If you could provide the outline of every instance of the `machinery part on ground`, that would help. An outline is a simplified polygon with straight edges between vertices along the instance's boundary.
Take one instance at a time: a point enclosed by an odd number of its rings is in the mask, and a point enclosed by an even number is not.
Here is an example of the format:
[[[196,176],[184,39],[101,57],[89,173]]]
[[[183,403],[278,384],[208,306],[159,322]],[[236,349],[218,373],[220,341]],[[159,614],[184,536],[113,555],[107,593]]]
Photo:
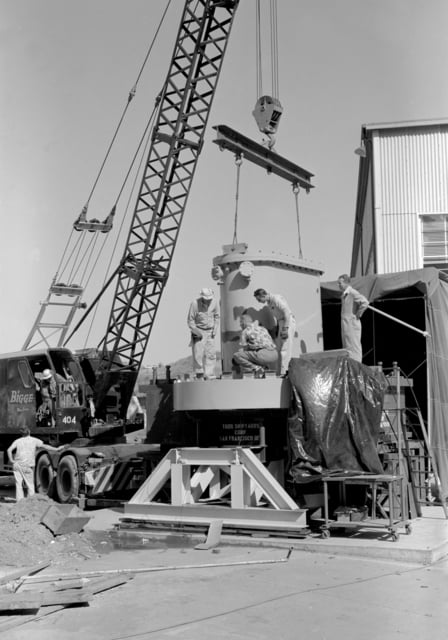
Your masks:
[[[77,463],[75,457],[71,455],[67,455],[60,460],[58,465],[56,479],[56,486],[58,498],[61,503],[66,503],[73,499],[78,497],[80,484],[79,481],[79,472]]]
[[[55,472],[50,457],[47,453],[43,453],[37,460],[35,468],[35,485],[37,493],[47,495],[51,498],[53,496],[55,487]]]

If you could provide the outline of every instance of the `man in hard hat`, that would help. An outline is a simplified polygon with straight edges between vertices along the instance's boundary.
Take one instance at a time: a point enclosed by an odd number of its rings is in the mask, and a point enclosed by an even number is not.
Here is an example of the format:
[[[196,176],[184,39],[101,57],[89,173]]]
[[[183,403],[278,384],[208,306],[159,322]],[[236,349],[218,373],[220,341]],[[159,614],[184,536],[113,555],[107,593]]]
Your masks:
[[[261,288],[260,288],[254,291],[254,295],[257,301],[268,306],[276,321],[276,343],[279,354],[279,371],[281,375],[285,375],[287,371],[292,351],[292,345],[296,327],[295,318],[285,298],[279,294],[272,294]]]
[[[14,441],[7,450],[8,459],[12,465],[16,488],[16,501],[25,498],[24,494],[23,485],[25,485],[27,497],[34,495],[35,491],[34,478],[34,474],[36,451],[39,447],[51,451],[60,451],[64,446],[55,447],[45,443],[40,439],[30,435],[30,429],[24,426],[21,430],[22,436]]]
[[[212,290],[208,288],[202,288],[197,298],[191,304],[189,309],[187,321],[191,334],[191,341],[193,360],[193,369],[194,373],[197,378],[209,378],[215,376],[216,355],[215,344],[214,340],[218,329],[219,321],[219,305]]]
[[[362,363],[362,352],[361,337],[362,327],[360,319],[365,310],[368,306],[370,302],[366,298],[350,285],[350,277],[346,274],[342,274],[338,279],[338,284],[339,288],[342,293],[341,300],[341,335],[343,348],[347,349],[350,357]]]
[[[51,422],[50,426],[55,427],[53,406],[56,396],[56,383],[53,377],[53,372],[48,368],[43,370],[41,374],[36,374],[36,389],[40,394],[41,403],[37,410],[38,420]]]
[[[264,372],[268,369],[277,370],[278,352],[275,344],[267,329],[261,326],[255,321],[246,309],[240,317],[240,325],[242,330],[240,342],[240,349],[234,353],[232,360],[237,373],[254,373],[258,377],[264,377]]]

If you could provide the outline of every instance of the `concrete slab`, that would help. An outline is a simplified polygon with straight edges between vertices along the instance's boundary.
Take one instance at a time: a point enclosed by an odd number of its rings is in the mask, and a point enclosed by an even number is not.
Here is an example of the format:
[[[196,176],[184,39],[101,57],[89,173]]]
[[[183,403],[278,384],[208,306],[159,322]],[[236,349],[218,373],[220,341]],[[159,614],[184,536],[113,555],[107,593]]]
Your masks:
[[[302,551],[335,555],[359,557],[424,565],[432,564],[448,555],[448,521],[444,516],[443,508],[439,506],[422,507],[422,517],[414,519],[411,523],[412,532],[406,536],[404,528],[399,529],[400,535],[398,541],[393,541],[386,529],[371,529],[349,530],[333,529],[330,538],[322,539],[319,534],[313,534],[303,539],[223,535],[221,546],[265,547],[274,548],[291,548]],[[95,531],[109,531],[118,523],[123,515],[123,509],[88,511],[92,517],[84,529]],[[155,533],[148,531],[146,538],[150,544],[158,537],[166,537],[167,533]],[[188,534],[188,538],[199,543],[204,541],[204,534]],[[183,537],[187,537],[184,532]]]
[[[296,640],[299,634],[310,640],[336,639],[353,640],[376,640],[380,637],[390,640],[444,639],[448,621],[448,612],[444,599],[448,569],[447,561],[428,567],[294,551],[288,561],[271,564],[252,564],[252,560],[265,561],[280,559],[286,554],[280,550],[227,547],[219,550],[203,551],[177,549],[116,552],[80,563],[75,561],[71,568],[81,572],[100,569],[111,574],[160,565],[161,571],[137,574],[126,584],[95,596],[87,607],[68,608],[41,619],[36,618],[1,635],[9,640],[50,640],[71,640],[80,637],[86,640],[122,640],[126,638],[144,638],[198,640],[213,638],[217,640]],[[46,574],[61,574],[61,566],[45,570]],[[207,563],[204,568],[188,568],[199,563]],[[240,566],[222,564],[240,561]],[[180,570],[169,569],[180,565],[187,565]]]

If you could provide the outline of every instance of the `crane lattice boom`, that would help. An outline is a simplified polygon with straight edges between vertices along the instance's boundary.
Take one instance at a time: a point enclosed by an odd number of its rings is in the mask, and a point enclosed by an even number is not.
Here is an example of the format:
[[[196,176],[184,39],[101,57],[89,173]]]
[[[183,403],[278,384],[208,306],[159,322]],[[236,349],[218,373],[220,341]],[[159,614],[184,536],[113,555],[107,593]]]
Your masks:
[[[204,135],[238,1],[187,0],[184,9],[166,81],[163,88],[149,152],[118,278],[106,335],[101,345],[102,353],[101,373],[96,392],[96,405],[100,404],[110,384],[108,373],[113,370],[139,371],[168,274],[199,155],[203,144]]]

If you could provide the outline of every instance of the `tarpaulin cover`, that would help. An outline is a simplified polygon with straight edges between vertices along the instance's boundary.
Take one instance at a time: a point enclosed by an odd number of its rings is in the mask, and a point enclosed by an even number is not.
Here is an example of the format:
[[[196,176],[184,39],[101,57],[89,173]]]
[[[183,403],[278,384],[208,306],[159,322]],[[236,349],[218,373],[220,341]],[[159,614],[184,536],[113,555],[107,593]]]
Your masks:
[[[446,274],[434,268],[423,269],[389,274],[366,276],[352,279],[352,285],[372,302],[389,294],[414,287],[421,292],[425,303],[425,328],[430,334],[426,340],[428,415],[428,427],[431,451],[435,460],[440,481],[442,497],[448,497],[448,283]],[[335,300],[340,297],[337,281],[321,284],[321,302]],[[408,323],[413,324],[413,317],[406,319]],[[412,344],[408,344],[408,348],[412,348]]]
[[[377,451],[377,446],[386,382],[383,374],[346,356],[315,357],[311,354],[305,358],[294,358],[289,362],[288,376],[292,385],[295,405],[289,420],[290,464],[290,480],[298,483],[316,479],[316,474],[340,471],[384,473]]]

